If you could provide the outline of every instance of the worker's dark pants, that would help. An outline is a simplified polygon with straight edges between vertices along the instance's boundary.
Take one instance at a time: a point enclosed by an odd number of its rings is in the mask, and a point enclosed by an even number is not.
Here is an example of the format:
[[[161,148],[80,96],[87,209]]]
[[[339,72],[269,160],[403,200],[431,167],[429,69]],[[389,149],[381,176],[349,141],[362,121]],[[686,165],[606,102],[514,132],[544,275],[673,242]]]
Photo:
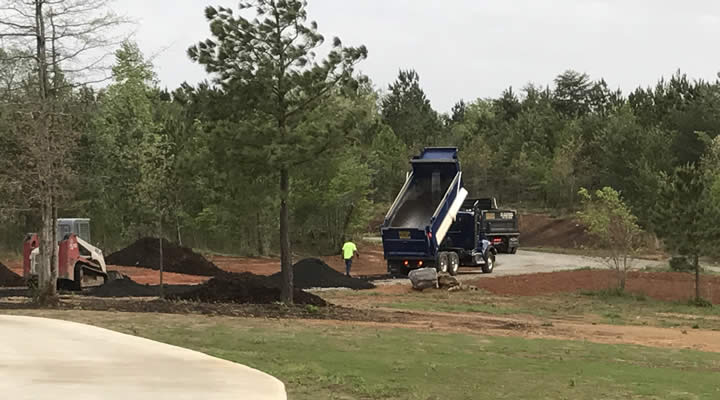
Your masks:
[[[350,276],[351,269],[352,263],[352,259],[345,259],[346,271],[346,275],[349,276]]]

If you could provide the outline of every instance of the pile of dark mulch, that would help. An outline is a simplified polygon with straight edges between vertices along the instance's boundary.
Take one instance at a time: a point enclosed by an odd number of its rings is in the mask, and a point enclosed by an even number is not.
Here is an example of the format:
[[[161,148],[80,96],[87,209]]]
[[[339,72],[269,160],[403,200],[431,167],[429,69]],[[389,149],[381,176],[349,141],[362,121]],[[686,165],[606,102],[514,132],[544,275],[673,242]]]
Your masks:
[[[281,289],[268,278],[249,273],[231,274],[227,273],[216,277],[188,292],[169,296],[168,299],[175,300],[187,300],[211,303],[235,303],[270,304],[281,301]],[[323,299],[315,295],[296,289],[294,293],[294,304],[304,305],[325,306],[328,305]]]
[[[21,287],[26,285],[25,280],[21,276],[17,274],[1,263],[0,264],[0,287]]]
[[[226,273],[224,271],[201,255],[188,248],[180,246],[163,239],[163,271],[202,276],[215,276]],[[149,268],[158,271],[160,267],[159,238],[142,238],[129,246],[104,258],[107,264],[112,265],[138,267]]]
[[[358,290],[375,288],[375,285],[365,280],[349,277],[337,271],[321,260],[313,258],[309,258],[300,261],[293,266],[293,278],[294,286],[299,289],[322,288],[348,288]],[[269,277],[270,280],[278,286],[282,283],[282,271]]]
[[[370,309],[355,309],[329,305],[325,307],[310,307],[306,305],[262,304],[210,303],[169,301],[157,299],[151,300],[144,299],[94,298],[79,296],[62,298],[55,308],[62,310],[106,311],[117,312],[181,314],[182,315],[205,315],[253,318],[290,319],[316,319],[342,321],[360,321],[389,323],[394,322],[405,322],[414,320],[418,317],[411,313]],[[46,310],[48,308],[34,303],[29,299],[25,301],[7,300],[0,298],[0,310]]]
[[[94,297],[112,298],[129,297],[155,297],[159,296],[159,285],[146,285],[140,284],[127,277],[126,278],[113,280],[101,286],[87,290],[84,294]],[[190,291],[197,287],[194,285],[164,285],[164,293],[167,295],[182,293]]]

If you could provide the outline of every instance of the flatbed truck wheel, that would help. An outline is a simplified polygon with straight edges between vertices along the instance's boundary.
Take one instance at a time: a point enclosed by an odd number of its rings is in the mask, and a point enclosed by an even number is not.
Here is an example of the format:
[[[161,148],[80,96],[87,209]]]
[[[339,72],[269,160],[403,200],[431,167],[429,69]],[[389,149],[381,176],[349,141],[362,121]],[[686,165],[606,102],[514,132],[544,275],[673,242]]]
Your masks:
[[[449,253],[445,252],[442,252],[438,254],[437,272],[440,273],[447,273],[449,265],[450,259]]]
[[[488,262],[487,263],[482,265],[481,268],[483,273],[489,274],[493,272],[495,264],[496,259],[495,255],[491,253],[492,254],[489,254],[487,258]]]

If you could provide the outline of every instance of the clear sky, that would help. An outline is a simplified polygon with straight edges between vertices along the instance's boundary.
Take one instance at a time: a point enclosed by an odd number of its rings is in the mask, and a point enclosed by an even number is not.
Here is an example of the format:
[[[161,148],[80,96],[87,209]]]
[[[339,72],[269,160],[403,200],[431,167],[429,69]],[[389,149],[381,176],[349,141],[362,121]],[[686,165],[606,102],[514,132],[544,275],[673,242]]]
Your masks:
[[[604,77],[612,88],[621,88],[626,93],[639,85],[652,85],[662,76],[669,76],[679,68],[693,78],[714,79],[720,70],[720,1],[712,0],[428,0],[309,0],[309,17],[318,22],[320,32],[328,38],[339,36],[346,45],[366,44],[370,57],[359,67],[380,88],[384,88],[395,79],[400,68],[414,68],[419,72],[422,85],[436,109],[447,112],[459,99],[471,100],[481,97],[496,97],[509,86],[519,89],[531,82],[542,85],[551,84],[554,77],[568,68],[588,73],[594,80]],[[116,10],[138,21],[134,38],[146,54],[153,57],[162,85],[172,89],[184,81],[195,83],[207,77],[203,69],[186,58],[186,49],[196,42],[210,37],[202,9],[208,4],[236,7],[236,0],[118,0]]]

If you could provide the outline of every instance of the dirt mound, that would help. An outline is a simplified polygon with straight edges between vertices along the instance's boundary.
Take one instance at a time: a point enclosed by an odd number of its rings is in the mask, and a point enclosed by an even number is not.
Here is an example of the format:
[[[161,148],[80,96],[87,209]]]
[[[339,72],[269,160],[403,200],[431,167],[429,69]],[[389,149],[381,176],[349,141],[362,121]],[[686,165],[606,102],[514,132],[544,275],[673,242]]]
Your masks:
[[[293,266],[293,279],[295,287],[299,289],[322,288],[348,288],[356,290],[371,289],[376,286],[362,279],[349,277],[337,271],[319,259],[309,258],[300,261]],[[270,280],[278,287],[282,282],[282,271],[269,277]]]
[[[109,282],[101,286],[88,291],[88,295],[95,297],[153,297],[158,296],[158,289],[148,285],[142,285],[130,279],[117,279]]]
[[[586,231],[586,227],[576,220],[571,218],[557,218],[546,215],[538,214],[526,214],[520,216],[519,220],[520,232],[521,232],[520,239],[521,246],[534,247],[577,248],[592,246],[593,241],[592,237]]]
[[[8,268],[4,264],[0,263],[0,287],[20,287],[25,286],[25,282],[23,278]]]
[[[269,278],[248,273],[232,274],[227,273],[222,276],[218,276],[191,291],[167,297],[171,299],[197,301],[211,303],[238,303],[261,304],[270,304],[281,301],[281,289],[276,285]],[[294,293],[295,304],[306,304],[318,306],[326,306],[327,304],[323,299],[315,295],[296,289]]]
[[[479,288],[499,295],[528,296],[544,295],[558,293],[570,293],[582,291],[599,291],[616,287],[616,279],[614,271],[606,270],[576,270],[501,277],[475,280],[469,283]],[[629,272],[625,290],[630,293],[642,294],[659,300],[674,301],[685,301],[694,297],[694,278],[692,274],[673,272]],[[720,304],[720,276],[701,276],[701,295],[715,304]]]
[[[191,275],[208,276],[216,276],[225,272],[201,255],[196,253],[188,248],[179,246],[163,239],[163,251],[164,271]],[[106,257],[106,263],[110,265],[151,268],[149,269],[158,270],[160,266],[159,247],[159,239],[153,238],[144,238],[139,240],[127,247]]]
[[[129,278],[113,280],[97,288],[90,289],[86,294],[93,297],[111,298],[126,297],[157,297],[159,294],[159,285],[144,285],[136,282]],[[169,295],[188,292],[198,287],[194,285],[164,285],[164,294]]]

